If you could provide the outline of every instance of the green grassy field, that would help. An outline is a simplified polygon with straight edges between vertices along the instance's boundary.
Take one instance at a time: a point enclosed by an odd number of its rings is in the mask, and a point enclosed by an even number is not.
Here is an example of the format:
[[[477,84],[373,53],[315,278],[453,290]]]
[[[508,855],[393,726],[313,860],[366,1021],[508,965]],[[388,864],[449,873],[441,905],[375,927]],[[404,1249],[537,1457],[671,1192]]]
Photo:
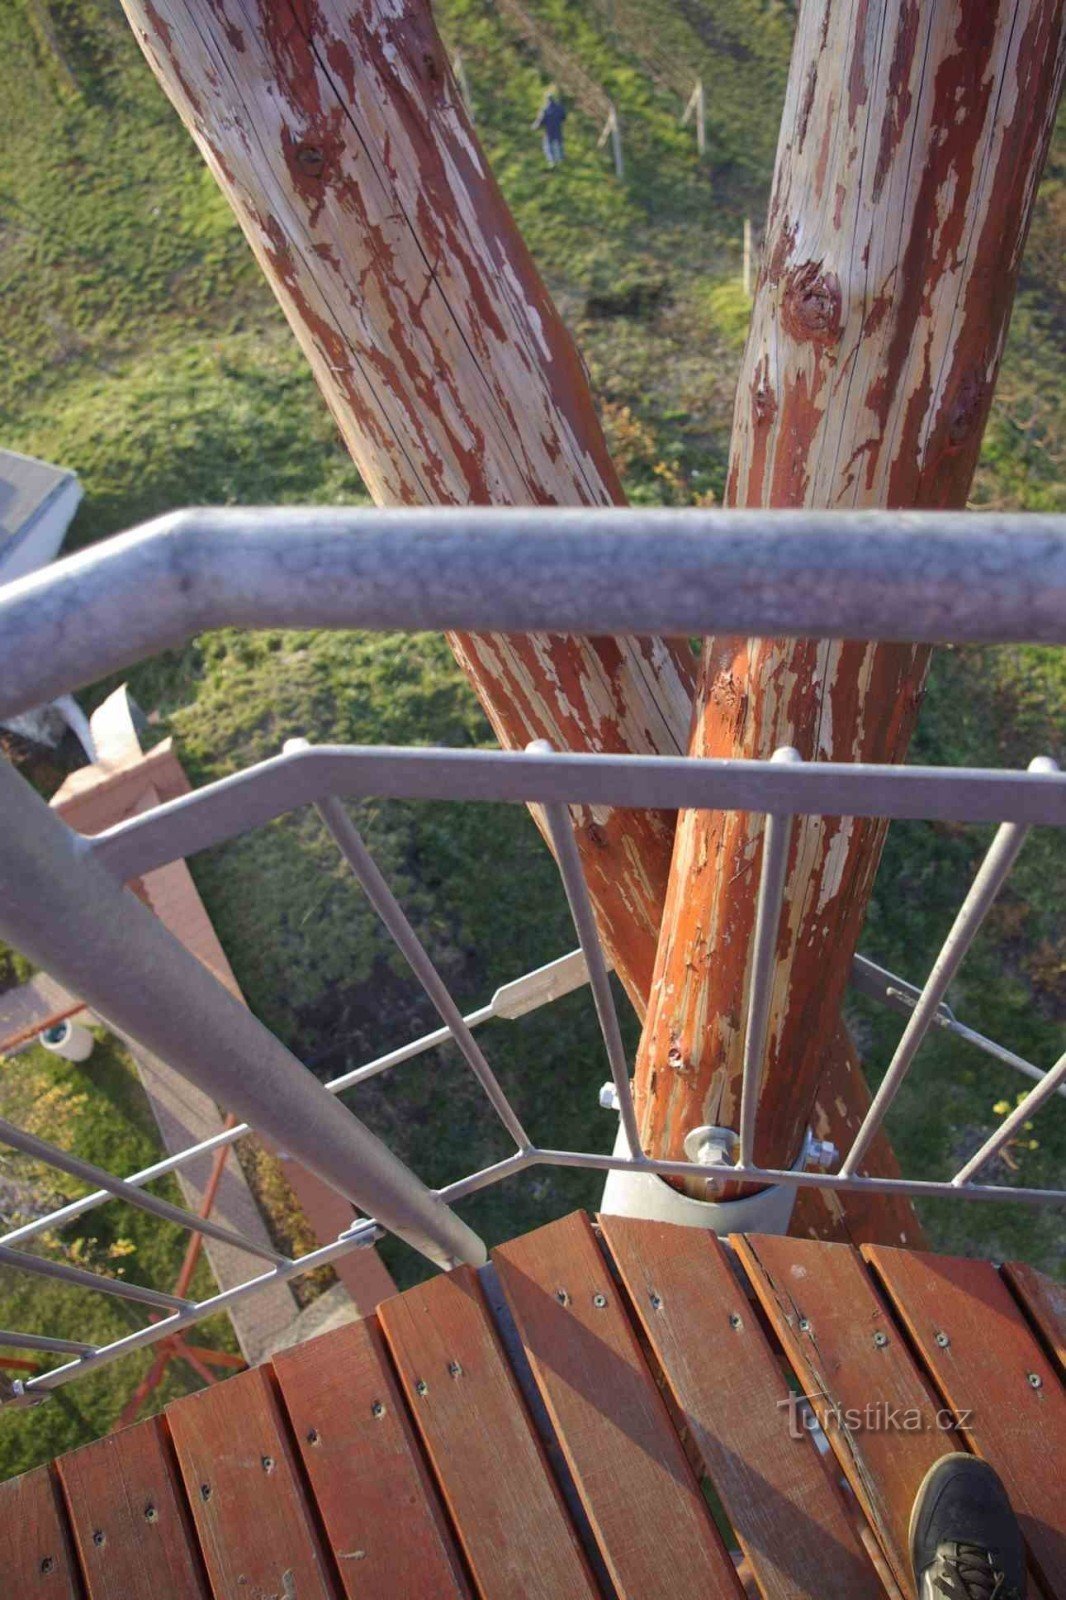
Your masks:
[[[76,467],[87,492],[69,543],[86,544],[153,514],[188,503],[359,502],[364,492],[284,322],[195,150],[155,84],[112,0],[51,0],[61,63],[42,43],[27,0],[0,9],[0,101],[8,109],[0,165],[0,443]],[[484,147],[586,358],[629,496],[643,503],[710,502],[723,491],[734,385],[747,313],[738,282],[742,219],[764,208],[788,52],[788,23],[753,0],[618,0],[612,29],[599,10],[563,0],[528,0],[551,34],[621,105],[628,172],[619,185],[594,147],[595,121],[574,109],[567,164],[547,181],[530,123],[546,79],[539,60],[482,0],[446,0],[436,10],[450,43],[462,48]],[[129,674],[135,697],[172,736],[197,783],[276,752],[286,738],[482,745],[490,731],[446,648],[439,639],[221,631]],[[311,816],[297,816],[193,862],[196,879],[252,1007],[322,1075],[333,1075],[433,1023]],[[573,945],[561,889],[531,821],[514,807],[362,805],[358,821],[462,1004]],[[1064,141],[1045,179],[974,503],[1064,510],[1062,393]],[[950,998],[959,1015],[1044,1064],[1063,1047],[1062,847],[1036,835]],[[1048,651],[944,651],[936,658],[914,758],[1000,765],[1061,745],[1066,686],[1062,662]],[[614,1129],[595,1099],[606,1070],[586,996],[515,1023],[492,1023],[483,1042],[521,1113],[540,1140],[606,1147]],[[429,1182],[442,1182],[504,1153],[504,1144],[453,1053],[444,1052],[364,1086],[351,1103]],[[911,980],[920,980],[966,886],[987,832],[919,826],[893,829],[863,948]],[[891,1133],[908,1172],[946,1175],[1024,1081],[937,1034],[892,1114]],[[1012,1209],[939,1206],[923,1212],[937,1244],[962,1251],[1020,1255],[1063,1272],[1062,1218]],[[98,1432],[117,1409],[120,1381],[101,1378],[36,1413],[0,1419],[0,1475]],[[471,1200],[464,1210],[492,1243],[597,1195],[595,1180],[546,1170]],[[704,72],[710,98],[708,159],[700,166],[676,96],[647,73],[649,38]],[[1057,1101],[1013,1158],[1027,1183],[1062,1176],[1066,1119]],[[873,1079],[885,1066],[902,1023],[857,1003],[852,1013]],[[140,1231],[126,1265],[146,1282],[176,1270],[172,1252]],[[128,1170],[151,1140],[96,1146],[97,1122],[88,1120],[84,1152]],[[0,1281],[6,1319],[35,1315],[10,1276]],[[389,1248],[390,1265],[405,1282],[419,1264]]]

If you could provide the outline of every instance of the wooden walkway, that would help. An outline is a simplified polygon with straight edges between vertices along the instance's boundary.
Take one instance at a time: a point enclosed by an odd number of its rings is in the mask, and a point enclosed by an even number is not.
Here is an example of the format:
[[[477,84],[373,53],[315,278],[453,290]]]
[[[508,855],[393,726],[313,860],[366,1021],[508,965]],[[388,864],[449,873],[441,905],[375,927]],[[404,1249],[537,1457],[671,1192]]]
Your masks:
[[[910,1593],[905,1536],[912,1497],[929,1464],[948,1449],[969,1448],[991,1460],[1006,1481],[1027,1538],[1035,1600],[1066,1600],[1066,1390],[1062,1387],[1066,1316],[1063,1291],[1031,1270],[871,1246],[866,1250],[793,1238],[737,1237],[729,1250],[711,1235],[659,1224],[575,1214],[499,1249],[483,1273],[461,1268],[387,1301],[365,1322],[346,1326],[172,1405],[167,1412],[0,1486],[0,1597],[4,1600],[557,1600],[670,1600],[761,1595],[767,1600],[870,1600]],[[826,1433],[816,1440],[796,1395],[809,1395]],[[944,1431],[948,1411],[966,1422],[966,1431]]]

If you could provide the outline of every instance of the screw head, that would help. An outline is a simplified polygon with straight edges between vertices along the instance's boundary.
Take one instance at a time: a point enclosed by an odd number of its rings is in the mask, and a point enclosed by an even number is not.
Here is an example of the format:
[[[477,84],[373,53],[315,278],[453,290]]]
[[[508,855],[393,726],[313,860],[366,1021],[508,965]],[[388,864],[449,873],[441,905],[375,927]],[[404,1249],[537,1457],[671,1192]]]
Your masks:
[[[461,1365],[457,1360],[449,1361],[448,1369],[449,1373],[453,1378],[457,1378],[463,1375],[463,1369]]]
[[[200,1485],[200,1494],[202,1501],[207,1502],[211,1496],[211,1487],[207,1482]]]
[[[883,1348],[887,1346],[889,1342],[888,1336],[883,1330],[879,1330],[874,1333],[873,1340],[876,1347]]]
[[[266,1473],[273,1472],[275,1464],[274,1458],[268,1455],[264,1455],[261,1459],[261,1466]]]
[[[608,1302],[606,1296],[599,1291],[593,1295],[592,1300],[593,1306],[598,1309],[602,1309],[606,1307]]]
[[[661,1309],[663,1304],[661,1296],[657,1293],[653,1291],[649,1297],[651,1308],[657,1311]]]
[[[944,1331],[938,1331],[935,1336],[935,1343],[941,1348],[948,1348],[950,1344],[949,1336]]]
[[[806,1333],[810,1331],[811,1325],[809,1319],[802,1317],[799,1319],[798,1326],[800,1331]]]
[[[40,1572],[43,1574],[51,1573],[55,1567],[55,1559],[51,1556],[45,1556],[40,1563]]]
[[[305,1437],[307,1442],[312,1445],[316,1445],[319,1441],[320,1437],[318,1431],[315,1427],[311,1427],[307,1432]]]
[[[428,1386],[424,1380],[420,1379],[416,1381],[415,1388],[417,1393],[421,1396],[425,1396],[428,1392]]]
[[[103,1531],[98,1529],[93,1532],[92,1537],[92,1541],[95,1546],[99,1547],[103,1545],[106,1537]]]
[[[732,1328],[738,1330],[743,1326],[741,1315],[736,1312],[730,1313],[729,1321]]]
[[[1042,1388],[1042,1379],[1039,1374],[1031,1371],[1028,1375],[1028,1382],[1031,1387],[1037,1389]]]
[[[373,1417],[380,1420],[385,1415],[386,1409],[384,1404],[379,1399],[372,1404],[371,1410]]]
[[[158,1520],[158,1512],[154,1504],[150,1503],[145,1506],[144,1515],[146,1521],[153,1523]]]
[[[559,1303],[564,1306],[570,1304],[570,1297],[568,1293],[565,1289],[561,1288],[556,1291],[556,1298]]]

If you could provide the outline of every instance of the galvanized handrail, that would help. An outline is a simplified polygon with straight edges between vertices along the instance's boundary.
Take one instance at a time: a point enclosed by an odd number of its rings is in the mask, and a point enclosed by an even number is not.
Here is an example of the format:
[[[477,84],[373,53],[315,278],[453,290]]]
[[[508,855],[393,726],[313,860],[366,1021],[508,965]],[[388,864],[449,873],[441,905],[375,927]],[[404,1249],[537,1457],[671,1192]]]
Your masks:
[[[767,816],[746,1027],[737,1181],[1028,1203],[1062,1202],[1064,1192],[972,1181],[1031,1114],[1064,1087],[1066,1057],[1047,1073],[951,1020],[972,1043],[1040,1081],[953,1180],[868,1178],[857,1167],[930,1025],[945,1023],[944,992],[1031,826],[1066,824],[1066,777],[1042,758],[1026,773],[805,763],[789,750],[764,763],[572,754],[537,744],[524,753],[302,747],[119,824],[91,840],[71,832],[5,763],[0,763],[0,933],[80,996],[97,1014],[175,1066],[248,1121],[124,1180],[78,1165],[97,1190],[0,1238],[0,1261],[148,1303],[171,1314],[106,1347],[49,1348],[74,1359],[15,1387],[26,1400],[275,1282],[308,1270],[391,1229],[440,1264],[484,1259],[484,1244],[451,1209],[460,1199],[538,1164],[691,1176],[692,1165],[642,1155],[621,1036],[568,807],[581,804],[754,810]],[[537,513],[188,513],[131,534],[0,593],[0,704],[24,703],[130,660],[131,645],[100,639],[101,620],[137,586],[139,607],[153,614],[153,650],[217,620],[328,625],[698,631],[704,627],[905,638],[1066,637],[1065,519],[1024,518],[1006,543],[993,518],[762,516],[550,512],[553,540]],[[759,1082],[765,1057],[770,984],[792,818],[812,813],[1000,822],[1000,832],[923,990],[893,980],[911,1011],[900,1050],[839,1173],[762,1169],[752,1159]],[[322,1086],[120,884],[312,802],[446,1025]],[[497,991],[491,1003],[463,1018],[341,803],[344,796],[535,801],[543,805],[582,950]],[[12,1249],[115,1195],[145,1205],[144,1182],[240,1137],[251,1125],[272,1136],[370,1214],[334,1242],[295,1260],[274,1255],[272,1270],[198,1304]],[[533,1142],[470,1031],[493,1015],[518,1015],[590,980],[617,1103],[634,1156],[548,1149]],[[449,1040],[456,1043],[516,1145],[512,1154],[433,1193],[333,1097],[343,1089]],[[73,1173],[72,1157],[37,1139],[31,1152]],[[867,991],[893,976],[856,958]],[[706,550],[708,529],[732,538],[732,554]],[[151,1202],[184,1225],[210,1231],[188,1212]],[[828,625],[819,580],[833,596],[835,621]],[[138,654],[147,651],[140,620],[132,622]],[[480,565],[483,539],[491,535],[493,563]],[[734,586],[724,598],[712,588],[725,574]],[[917,607],[912,582],[919,571],[925,601]],[[11,1143],[30,1151],[27,1136],[9,1129]],[[748,578],[730,565],[740,549]]]

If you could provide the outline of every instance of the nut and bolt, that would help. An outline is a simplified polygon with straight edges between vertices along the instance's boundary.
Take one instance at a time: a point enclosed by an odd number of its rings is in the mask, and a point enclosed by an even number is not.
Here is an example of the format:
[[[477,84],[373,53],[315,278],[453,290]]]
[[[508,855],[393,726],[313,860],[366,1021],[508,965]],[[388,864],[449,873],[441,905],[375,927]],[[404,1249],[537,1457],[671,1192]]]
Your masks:
[[[457,1378],[463,1375],[463,1369],[460,1363],[456,1360],[452,1360],[448,1366],[449,1373],[453,1378]]]
[[[158,1520],[158,1512],[154,1504],[149,1503],[145,1508],[144,1515],[146,1521],[153,1523]]]
[[[559,1304],[566,1306],[570,1303],[570,1297],[568,1293],[565,1289],[561,1288],[556,1291],[556,1298]]]
[[[315,1427],[311,1427],[306,1434],[306,1440],[309,1444],[314,1445],[318,1444],[320,1435]]]
[[[593,1306],[599,1309],[603,1309],[608,1305],[607,1298],[602,1292],[598,1292],[593,1295],[592,1300]]]
[[[807,1166],[828,1170],[836,1164],[839,1153],[837,1146],[831,1141],[827,1140],[811,1139],[808,1144],[807,1151]]]
[[[1028,1375],[1028,1384],[1034,1389],[1038,1389],[1042,1387],[1042,1379],[1039,1374],[1031,1371]]]
[[[424,1380],[420,1379],[416,1381],[415,1388],[419,1396],[425,1396],[428,1392],[428,1386]]]
[[[274,1458],[268,1455],[264,1455],[261,1459],[261,1465],[265,1473],[271,1473],[274,1469],[275,1463]]]
[[[948,1348],[950,1344],[949,1336],[944,1331],[938,1331],[935,1336],[935,1343],[941,1348]]]
[[[602,1109],[613,1111],[619,1111],[619,1097],[613,1081],[604,1084],[599,1090],[599,1104]]]
[[[211,1496],[211,1488],[209,1484],[203,1483],[200,1487],[200,1497],[203,1502],[207,1502]]]
[[[653,1291],[649,1296],[651,1308],[656,1311],[661,1310],[663,1303],[662,1298],[658,1293]]]
[[[732,1312],[729,1318],[730,1325],[733,1329],[738,1330],[743,1326],[741,1314],[737,1312]]]
[[[99,1547],[104,1545],[106,1536],[102,1530],[95,1530],[92,1535],[92,1541],[94,1545]]]
[[[385,1415],[386,1409],[384,1404],[379,1399],[372,1404],[371,1410],[373,1417],[379,1420]]]
[[[878,1348],[883,1348],[887,1346],[889,1342],[888,1335],[883,1331],[879,1330],[873,1334],[874,1345]]]
[[[805,1317],[800,1317],[798,1324],[799,1330],[804,1333],[810,1332],[811,1324],[809,1320]]]

